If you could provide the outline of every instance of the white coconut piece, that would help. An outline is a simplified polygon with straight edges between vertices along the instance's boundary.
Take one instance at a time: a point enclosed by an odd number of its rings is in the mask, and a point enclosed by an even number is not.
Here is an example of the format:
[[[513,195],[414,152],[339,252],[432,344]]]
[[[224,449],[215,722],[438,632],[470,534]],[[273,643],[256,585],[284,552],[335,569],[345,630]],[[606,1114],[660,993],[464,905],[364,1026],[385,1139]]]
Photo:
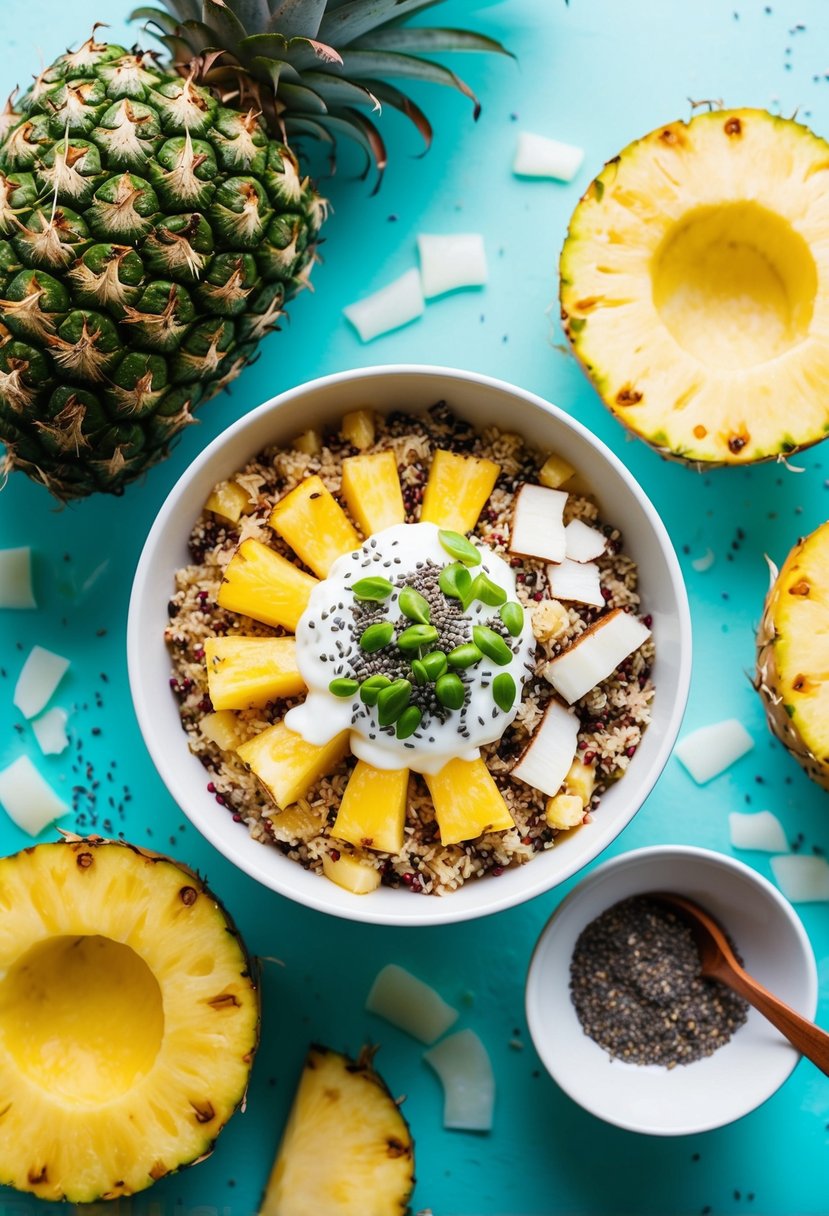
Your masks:
[[[761,811],[756,813],[747,813],[733,812],[729,814],[729,826],[730,842],[734,848],[772,853],[784,853],[788,848],[788,842],[781,821],[771,811]]]
[[[603,607],[605,602],[601,591],[599,567],[594,562],[578,561],[567,558],[559,564],[548,564],[547,569],[549,587],[554,597],[560,600],[575,602],[599,607]]]
[[[793,903],[814,902],[821,902],[829,900],[829,864],[824,857],[792,854],[773,857],[770,862],[774,877],[783,894]]]
[[[601,531],[586,524],[581,520],[575,519],[565,526],[566,546],[566,557],[572,561],[584,563],[593,561],[604,554],[607,544],[607,539]]]
[[[368,1012],[375,1014],[424,1043],[432,1044],[455,1023],[459,1015],[458,1010],[447,1004],[433,988],[397,964],[388,964],[377,975],[367,997],[365,1007]]]
[[[69,808],[58,796],[27,756],[22,756],[0,772],[0,802],[11,819],[22,830],[32,836],[38,835],[47,825],[68,812]]]
[[[15,609],[33,609],[37,607],[32,586],[31,561],[31,550],[28,546],[0,550],[0,608]]]
[[[698,558],[692,560],[691,564],[694,570],[701,573],[707,572],[714,564],[715,560],[715,555],[712,549],[708,548],[705,554]]]
[[[512,553],[553,562],[562,562],[566,555],[566,539],[563,514],[568,495],[563,491],[526,483],[521,486],[515,499],[509,548]]]
[[[551,797],[561,789],[576,753],[579,724],[578,717],[552,698],[548,703],[543,716],[530,741],[511,771],[511,776],[521,780]]]
[[[486,285],[488,276],[486,255],[483,236],[477,232],[468,234],[442,235],[419,234],[417,240],[420,264],[421,285],[424,297],[430,299],[455,290]]]
[[[15,687],[13,703],[26,718],[32,718],[44,709],[70,665],[69,660],[36,644],[29,654],[20,673]]]
[[[754,742],[742,724],[734,718],[702,727],[685,736],[675,748],[675,754],[697,784],[704,784],[722,773],[754,747]]]
[[[423,314],[425,306],[420,277],[416,268],[406,272],[393,282],[369,296],[346,307],[343,311],[346,318],[355,328],[363,342],[368,342],[381,335],[408,324]]]
[[[484,1132],[492,1129],[495,1099],[495,1081],[489,1054],[477,1034],[469,1028],[449,1036],[425,1053],[423,1058],[438,1075],[444,1091],[444,1127],[448,1129]]]
[[[650,637],[650,630],[634,616],[619,609],[614,609],[589,628],[562,654],[548,663],[545,669],[546,677],[557,691],[568,703],[572,704],[605,679],[631,654]]]
[[[551,178],[564,182],[570,182],[576,175],[584,160],[584,150],[580,147],[558,141],[548,137],[528,132],[519,132],[517,145],[513,165],[513,174],[524,177]]]
[[[41,750],[44,755],[59,755],[70,745],[66,730],[68,715],[64,708],[54,707],[32,721],[32,728],[36,739]]]

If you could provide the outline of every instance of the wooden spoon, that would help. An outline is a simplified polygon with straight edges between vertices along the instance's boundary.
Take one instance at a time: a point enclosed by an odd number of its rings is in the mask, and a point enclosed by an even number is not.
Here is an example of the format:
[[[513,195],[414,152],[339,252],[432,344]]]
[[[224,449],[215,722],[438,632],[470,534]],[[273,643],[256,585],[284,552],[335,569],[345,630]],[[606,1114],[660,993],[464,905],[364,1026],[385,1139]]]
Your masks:
[[[829,1075],[829,1034],[802,1016],[749,975],[737,960],[722,928],[710,914],[692,900],[672,893],[654,892],[647,897],[674,908],[689,925],[700,955],[702,975],[722,982],[745,999],[771,1022],[795,1048],[814,1063],[824,1074]]]

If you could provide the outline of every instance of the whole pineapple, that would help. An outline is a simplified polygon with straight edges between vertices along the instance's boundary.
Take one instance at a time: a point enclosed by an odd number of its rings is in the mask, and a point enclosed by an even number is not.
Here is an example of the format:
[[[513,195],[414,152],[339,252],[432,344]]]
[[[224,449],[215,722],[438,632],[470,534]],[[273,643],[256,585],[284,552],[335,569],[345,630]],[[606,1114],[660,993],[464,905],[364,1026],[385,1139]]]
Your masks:
[[[451,71],[422,57],[424,50],[502,50],[493,40],[466,31],[407,27],[404,21],[432,0],[166,0],[170,12],[143,7],[133,15],[153,22],[171,59],[165,67],[155,53],[105,44],[93,34],[78,50],[61,55],[0,118],[0,440],[6,445],[5,469],[20,468],[64,501],[99,491],[117,493],[168,452],[170,441],[193,420],[193,410],[236,377],[283,313],[285,303],[308,281],[326,205],[298,164],[291,143],[302,136],[322,140],[333,150],[339,137],[355,140],[382,174],[386,150],[376,125],[355,106],[388,104],[406,114],[429,143],[431,128],[423,112],[383,76],[411,77],[470,91]]]

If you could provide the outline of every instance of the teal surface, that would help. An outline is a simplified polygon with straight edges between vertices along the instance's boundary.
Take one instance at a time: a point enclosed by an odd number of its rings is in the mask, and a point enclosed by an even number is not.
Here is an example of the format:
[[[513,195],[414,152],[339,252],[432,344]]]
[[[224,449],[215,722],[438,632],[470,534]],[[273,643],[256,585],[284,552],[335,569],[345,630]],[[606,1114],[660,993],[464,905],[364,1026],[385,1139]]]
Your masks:
[[[829,9],[819,1],[700,0],[695,4],[646,0],[510,0],[486,7],[457,0],[439,11],[443,25],[467,20],[508,43],[518,61],[468,58],[460,65],[485,104],[477,126],[464,99],[419,93],[436,122],[435,146],[424,160],[412,159],[417,138],[392,116],[385,126],[396,154],[378,197],[342,172],[325,186],[334,206],[314,287],[292,306],[290,325],[263,345],[261,359],[219,400],[208,405],[168,461],[120,500],[100,499],[58,511],[43,491],[15,475],[0,497],[0,547],[31,544],[36,551],[37,612],[0,613],[0,767],[26,751],[77,809],[76,823],[166,850],[200,868],[235,915],[251,948],[264,962],[262,1041],[244,1114],[235,1116],[208,1162],[105,1210],[131,1216],[251,1216],[267,1174],[307,1043],[314,1039],[354,1051],[367,1039],[382,1044],[378,1065],[404,1103],[418,1144],[415,1210],[430,1208],[438,1216],[607,1216],[753,1212],[785,1216],[829,1212],[829,1081],[806,1062],[768,1103],[735,1125],[697,1137],[655,1141],[607,1127],[570,1102],[539,1067],[523,1018],[523,984],[533,942],[568,886],[487,921],[425,931],[363,928],[293,906],[235,871],[198,836],[168,796],[144,751],[128,695],[124,640],[129,585],[145,534],[172,484],[202,447],[234,419],[276,392],[320,374],[373,363],[420,360],[494,373],[549,398],[594,429],[630,466],[660,509],[681,557],[693,607],[696,653],[686,729],[734,715],[748,726],[757,746],[725,775],[699,790],[673,759],[647,803],[610,852],[661,842],[695,843],[729,852],[728,811],[772,809],[800,849],[829,849],[826,797],[769,737],[747,675],[767,578],[764,553],[781,561],[796,538],[829,516],[829,447],[797,457],[800,475],[774,466],[702,476],[661,461],[608,417],[562,344],[556,319],[556,262],[570,212],[590,175],[630,140],[690,110],[688,99],[713,98],[795,112],[829,136]],[[363,1000],[377,968],[391,960],[407,965],[463,1009],[461,1024],[478,1030],[493,1058],[498,1088],[495,1130],[487,1137],[442,1131],[439,1083],[422,1062],[419,1044],[363,1013]],[[483,231],[492,272],[487,289],[438,301],[413,326],[363,347],[341,317],[343,306],[414,265],[416,232]],[[0,93],[106,19],[114,40],[138,38],[123,26],[131,0],[1,0]],[[71,751],[45,761],[11,703],[12,688],[25,654],[35,642],[67,655],[73,665],[54,702],[71,709]],[[519,129],[549,134],[586,147],[586,165],[573,185],[516,181],[509,170]],[[820,965],[822,1021],[829,1026],[829,904],[800,908]],[[46,1210],[38,1202],[0,1189],[0,1216]],[[29,842],[0,813],[0,850],[10,853]],[[716,562],[702,574],[691,563],[711,548]],[[771,874],[765,856],[743,854],[762,874]]]

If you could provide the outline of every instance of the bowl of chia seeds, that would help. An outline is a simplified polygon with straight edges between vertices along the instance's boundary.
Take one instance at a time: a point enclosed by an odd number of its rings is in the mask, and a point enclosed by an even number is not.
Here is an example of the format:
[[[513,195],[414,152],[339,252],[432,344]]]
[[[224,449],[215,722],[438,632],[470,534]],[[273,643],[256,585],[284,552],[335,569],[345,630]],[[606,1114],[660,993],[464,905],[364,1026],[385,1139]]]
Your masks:
[[[553,1079],[571,1098],[595,1116],[630,1131],[663,1136],[698,1133],[731,1123],[765,1102],[783,1084],[799,1061],[799,1053],[756,1011],[719,982],[700,977],[698,955],[688,926],[667,906],[648,896],[660,890],[686,896],[710,911],[723,926],[748,972],[805,1017],[814,1018],[817,1002],[817,969],[809,939],[794,909],[775,887],[745,864],[709,850],[687,846],[654,846],[622,854],[599,866],[564,898],[541,934],[529,970],[526,992],[527,1021],[539,1056]]]

